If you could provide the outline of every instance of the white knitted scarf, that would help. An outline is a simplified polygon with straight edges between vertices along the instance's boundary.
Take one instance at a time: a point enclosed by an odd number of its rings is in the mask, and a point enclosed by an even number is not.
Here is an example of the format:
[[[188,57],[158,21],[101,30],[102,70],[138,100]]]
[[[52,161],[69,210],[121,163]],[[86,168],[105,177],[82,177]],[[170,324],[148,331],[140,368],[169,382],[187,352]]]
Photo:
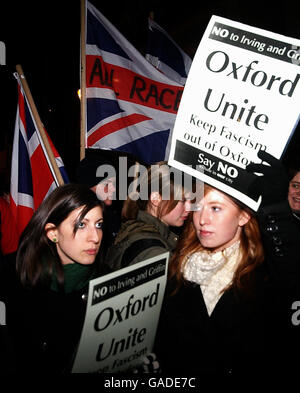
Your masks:
[[[231,283],[235,271],[240,259],[239,247],[240,243],[239,240],[232,245],[224,250],[214,253],[210,253],[203,251],[194,253],[187,257],[187,260],[183,268],[183,275],[186,280],[199,284],[204,298],[208,313],[210,316],[222,294],[222,290]]]

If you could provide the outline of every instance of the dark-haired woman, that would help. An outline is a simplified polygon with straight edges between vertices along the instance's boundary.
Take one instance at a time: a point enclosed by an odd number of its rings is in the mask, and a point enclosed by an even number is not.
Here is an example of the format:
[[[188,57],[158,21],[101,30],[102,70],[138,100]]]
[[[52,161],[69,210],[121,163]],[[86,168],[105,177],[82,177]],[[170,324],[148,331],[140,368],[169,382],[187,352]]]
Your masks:
[[[69,373],[79,340],[84,320],[89,280],[103,274],[98,259],[102,237],[103,211],[102,204],[98,199],[95,193],[85,186],[69,184],[55,189],[40,206],[35,213],[22,234],[17,255],[17,285],[10,289],[7,302],[7,325],[13,340],[16,357],[16,366],[17,372],[35,373]]]

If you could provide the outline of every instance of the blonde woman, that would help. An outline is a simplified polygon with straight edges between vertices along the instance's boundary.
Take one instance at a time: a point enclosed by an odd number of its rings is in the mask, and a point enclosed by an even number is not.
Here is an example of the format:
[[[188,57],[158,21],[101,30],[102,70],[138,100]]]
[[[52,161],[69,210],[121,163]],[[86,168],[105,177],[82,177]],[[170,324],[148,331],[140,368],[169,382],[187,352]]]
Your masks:
[[[178,236],[173,232],[171,228],[183,226],[189,215],[190,200],[188,198],[191,188],[188,195],[184,187],[183,175],[180,171],[172,170],[165,162],[161,162],[148,168],[141,177],[138,192],[130,195],[124,203],[122,213],[122,225],[114,243],[109,250],[106,256],[106,262],[111,269],[115,270],[147,259],[158,255],[167,251],[173,252],[178,240]]]

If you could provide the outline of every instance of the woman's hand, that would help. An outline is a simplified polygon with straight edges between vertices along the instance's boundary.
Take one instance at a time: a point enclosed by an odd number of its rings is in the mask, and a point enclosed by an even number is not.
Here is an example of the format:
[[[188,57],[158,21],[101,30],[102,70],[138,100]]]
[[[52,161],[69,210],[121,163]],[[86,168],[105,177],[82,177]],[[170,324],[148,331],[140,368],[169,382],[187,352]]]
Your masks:
[[[288,187],[289,185],[288,176],[283,165],[282,165],[281,161],[277,159],[270,154],[265,151],[260,150],[257,155],[262,161],[262,163],[255,163],[251,163],[245,168],[249,173],[262,174],[262,176],[257,176],[250,189],[250,194],[252,189],[254,193],[262,195],[261,207],[267,206],[281,202],[287,199]]]

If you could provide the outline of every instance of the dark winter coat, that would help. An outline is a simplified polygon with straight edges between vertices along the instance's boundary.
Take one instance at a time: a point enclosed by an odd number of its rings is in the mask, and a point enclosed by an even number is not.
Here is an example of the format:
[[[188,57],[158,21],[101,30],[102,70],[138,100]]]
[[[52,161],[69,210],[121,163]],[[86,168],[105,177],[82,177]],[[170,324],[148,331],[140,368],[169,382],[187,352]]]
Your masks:
[[[70,372],[79,342],[84,321],[87,303],[88,291],[88,284],[80,290],[75,290],[69,293],[62,291],[53,290],[50,286],[46,285],[32,289],[25,289],[20,283],[15,273],[13,263],[6,272],[7,287],[2,297],[6,304],[8,334],[13,347],[14,366],[17,373],[36,374],[61,374]],[[109,272],[101,267],[95,270],[94,277],[100,276]]]
[[[163,306],[154,351],[158,354],[163,372],[178,374],[206,375],[243,374],[251,378],[260,375],[289,372],[296,368],[295,354],[299,353],[300,345],[300,327],[292,324],[292,304],[300,298],[300,257],[298,245],[300,240],[300,234],[294,224],[287,205],[283,204],[267,208],[261,213],[259,219],[266,252],[265,262],[256,271],[254,287],[250,297],[228,290],[222,295],[211,315],[208,315],[200,286],[187,281],[174,296],[174,282],[169,281]]]
[[[136,220],[129,220],[122,224],[114,244],[110,248],[107,253],[105,263],[113,270],[117,270],[123,267],[140,262],[168,251],[172,252],[174,250],[178,240],[178,236],[171,231],[162,221],[148,213],[143,211],[139,211]],[[127,252],[126,260],[122,259],[125,254],[123,253],[130,251],[130,255]]]

